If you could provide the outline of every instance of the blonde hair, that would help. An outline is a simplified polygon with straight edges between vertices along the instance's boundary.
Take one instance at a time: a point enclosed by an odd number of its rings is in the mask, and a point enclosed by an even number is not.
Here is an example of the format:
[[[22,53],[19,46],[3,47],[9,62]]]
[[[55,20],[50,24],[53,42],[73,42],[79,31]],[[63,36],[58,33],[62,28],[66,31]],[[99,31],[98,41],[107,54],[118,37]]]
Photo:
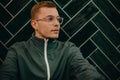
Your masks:
[[[52,8],[56,8],[56,5],[51,1],[42,1],[38,3],[33,6],[31,10],[31,19],[34,19],[36,15],[39,11],[39,9],[45,7]]]

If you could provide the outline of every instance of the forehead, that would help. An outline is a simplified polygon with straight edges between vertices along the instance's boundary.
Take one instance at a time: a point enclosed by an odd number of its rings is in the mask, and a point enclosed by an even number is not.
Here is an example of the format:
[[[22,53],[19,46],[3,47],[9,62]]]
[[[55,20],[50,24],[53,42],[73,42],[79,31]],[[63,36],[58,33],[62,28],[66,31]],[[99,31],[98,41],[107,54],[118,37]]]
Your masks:
[[[40,8],[39,11],[38,15],[43,16],[53,15],[54,16],[59,16],[58,12],[56,8],[52,8],[42,7],[44,8]]]

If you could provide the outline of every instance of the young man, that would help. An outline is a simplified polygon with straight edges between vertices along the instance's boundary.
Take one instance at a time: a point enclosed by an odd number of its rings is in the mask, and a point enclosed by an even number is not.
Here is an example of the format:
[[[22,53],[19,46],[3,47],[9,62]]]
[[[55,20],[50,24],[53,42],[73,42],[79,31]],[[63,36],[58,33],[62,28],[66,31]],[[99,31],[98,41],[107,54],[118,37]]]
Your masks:
[[[35,32],[34,34],[28,41],[24,42],[17,43],[10,47],[8,51],[7,56],[3,64],[2,65],[0,72],[0,80],[18,80],[18,78],[21,80],[103,80],[103,77],[98,73],[96,69],[85,60],[79,50],[73,43],[69,42],[61,42],[55,39],[59,37],[60,25],[62,23],[63,19],[64,18],[60,17],[56,8],[55,4],[50,1],[43,1],[33,6],[33,7],[31,11],[31,24]]]

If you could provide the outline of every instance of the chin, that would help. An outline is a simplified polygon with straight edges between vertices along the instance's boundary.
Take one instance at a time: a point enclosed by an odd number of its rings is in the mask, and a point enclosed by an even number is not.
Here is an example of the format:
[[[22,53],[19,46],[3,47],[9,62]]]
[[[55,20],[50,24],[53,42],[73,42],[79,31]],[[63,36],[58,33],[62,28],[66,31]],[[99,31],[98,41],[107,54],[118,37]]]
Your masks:
[[[59,37],[51,37],[51,39],[57,39]]]
[[[60,36],[53,36],[49,37],[52,39],[56,39]]]

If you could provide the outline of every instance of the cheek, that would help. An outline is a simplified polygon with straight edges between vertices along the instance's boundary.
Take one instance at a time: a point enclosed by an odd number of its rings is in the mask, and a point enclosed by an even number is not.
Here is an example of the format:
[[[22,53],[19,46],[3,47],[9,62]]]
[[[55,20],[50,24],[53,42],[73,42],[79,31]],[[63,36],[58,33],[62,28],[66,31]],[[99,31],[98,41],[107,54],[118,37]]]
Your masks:
[[[51,31],[49,28],[45,27],[42,28],[38,30],[43,34],[49,34]]]
[[[49,25],[42,23],[40,24],[38,30],[39,28],[39,33],[43,34],[44,35],[49,35],[51,33],[51,29],[50,25]]]

